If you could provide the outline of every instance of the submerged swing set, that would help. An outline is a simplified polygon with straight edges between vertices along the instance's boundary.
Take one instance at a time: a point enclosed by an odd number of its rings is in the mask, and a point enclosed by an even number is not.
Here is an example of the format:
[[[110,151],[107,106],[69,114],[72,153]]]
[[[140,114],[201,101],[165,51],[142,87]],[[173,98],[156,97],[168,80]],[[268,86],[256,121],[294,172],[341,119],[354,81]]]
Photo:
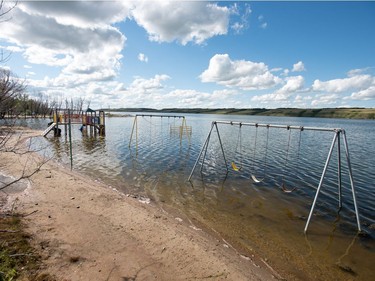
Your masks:
[[[179,115],[173,115],[141,114],[136,114],[134,118],[131,134],[129,142],[129,147],[130,147],[133,139],[134,131],[135,129],[136,148],[138,145],[138,118],[143,117],[141,118],[148,117],[150,118],[159,117],[161,121],[161,128],[163,124],[162,121],[163,118],[168,118],[168,120],[172,119],[173,118],[174,123],[173,125],[169,125],[169,129],[171,134],[176,133],[178,134],[180,139],[180,144],[182,141],[182,137],[185,133],[187,136],[190,143],[190,139],[192,132],[192,127],[187,125],[185,116]],[[175,122],[176,119],[182,119],[181,125],[176,125]],[[152,124],[151,122],[148,123]]]
[[[254,144],[253,143],[254,151],[250,174],[251,179],[256,183],[264,181],[267,169],[267,154],[269,143],[269,128],[285,129],[289,131],[285,160],[285,164],[283,167],[283,172],[281,188],[283,192],[289,193],[294,191],[297,188],[287,189],[284,179],[284,171],[287,167],[290,150],[291,134],[291,130],[299,130],[297,162],[300,158],[299,154],[301,145],[302,133],[304,131],[312,131],[329,132],[334,133],[333,139],[325,163],[309,214],[304,230],[304,233],[306,233],[311,220],[318,197],[321,190],[322,186],[335,146],[337,146],[337,177],[338,197],[339,209],[342,209],[342,184],[341,177],[342,173],[341,158],[341,141],[343,141],[350,183],[357,223],[358,231],[361,231],[359,215],[357,204],[349,151],[345,130],[338,128],[303,127],[299,126],[268,124],[266,124],[225,121],[213,121],[208,135],[189,176],[188,180],[190,181],[199,162],[201,159],[201,172],[202,172],[209,144],[213,129],[215,128],[219,142],[227,173],[229,172],[227,161],[224,150],[219,130],[218,124],[227,125],[234,125],[239,127],[237,142],[235,149],[235,154],[240,153],[240,161],[238,166],[232,160],[231,166],[234,171],[239,171],[243,168],[242,143],[242,136],[241,127],[246,126],[255,127]],[[264,174],[262,178],[256,177],[254,173],[255,169],[255,156],[257,144],[258,127],[267,128],[265,150],[263,161],[264,168],[263,170]]]

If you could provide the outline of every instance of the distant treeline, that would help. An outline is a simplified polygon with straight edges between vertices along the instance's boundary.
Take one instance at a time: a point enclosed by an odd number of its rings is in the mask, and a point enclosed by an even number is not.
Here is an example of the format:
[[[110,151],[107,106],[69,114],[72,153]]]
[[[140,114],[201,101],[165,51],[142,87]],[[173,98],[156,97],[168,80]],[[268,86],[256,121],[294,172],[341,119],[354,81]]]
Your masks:
[[[274,116],[297,117],[310,117],[333,118],[363,119],[375,119],[375,108],[331,108],[311,109],[289,108],[266,109],[264,108],[240,109],[232,108],[220,108],[216,109],[206,108],[169,108],[157,110],[158,109],[142,108],[118,108],[116,109],[102,109],[106,111],[119,112],[136,112],[161,113],[176,113],[199,114],[221,114],[244,115]]]

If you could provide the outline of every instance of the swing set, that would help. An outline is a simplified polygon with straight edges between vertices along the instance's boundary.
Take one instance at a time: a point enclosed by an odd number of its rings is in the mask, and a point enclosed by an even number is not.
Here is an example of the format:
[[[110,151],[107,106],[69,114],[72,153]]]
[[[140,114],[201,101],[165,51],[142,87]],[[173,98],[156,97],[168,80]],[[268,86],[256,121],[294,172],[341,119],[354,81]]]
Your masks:
[[[199,162],[201,159],[201,172],[202,172],[211,136],[215,127],[227,173],[229,172],[227,161],[219,131],[218,124],[225,125],[239,126],[235,151],[235,155],[240,154],[239,166],[232,160],[231,165],[232,169],[237,172],[241,171],[243,167],[242,142],[242,127],[245,126],[255,127],[255,131],[253,149],[253,158],[250,165],[250,177],[254,183],[259,183],[265,180],[267,169],[267,155],[269,143],[269,132],[270,128],[285,129],[289,131],[287,144],[286,148],[285,163],[282,170],[281,190],[286,193],[291,193],[297,188],[295,187],[288,189],[285,182],[285,170],[287,169],[290,156],[291,134],[291,130],[299,130],[297,158],[298,163],[300,160],[300,152],[302,136],[302,131],[312,131],[329,132],[334,133],[333,139],[325,163],[309,214],[304,230],[306,234],[319,195],[321,191],[322,186],[335,146],[337,146],[337,177],[338,197],[339,209],[342,209],[342,186],[341,177],[342,173],[341,160],[341,140],[343,141],[352,195],[358,230],[361,231],[359,215],[357,204],[351,165],[347,140],[345,130],[336,128],[305,127],[285,125],[267,124],[250,123],[226,121],[213,121],[208,135],[189,176],[188,180],[190,181]],[[258,127],[267,128],[265,150],[263,158],[263,175],[261,179],[255,176],[255,163],[257,147]]]
[[[134,131],[135,130],[136,147],[138,147],[138,118],[143,117],[141,118],[148,117],[150,118],[149,122],[152,126],[151,118],[157,118],[158,117],[159,117],[161,121],[160,125],[161,127],[161,131],[163,128],[162,118],[168,118],[168,121],[173,118],[173,125],[169,125],[170,133],[178,133],[180,139],[180,143],[181,145],[183,135],[186,134],[190,144],[190,140],[192,132],[192,127],[187,125],[185,116],[179,115],[160,115],[152,114],[154,115],[148,114],[136,114],[134,118],[131,134],[129,142],[129,147],[130,147],[133,139]],[[182,121],[181,125],[176,125],[176,119],[182,119]]]

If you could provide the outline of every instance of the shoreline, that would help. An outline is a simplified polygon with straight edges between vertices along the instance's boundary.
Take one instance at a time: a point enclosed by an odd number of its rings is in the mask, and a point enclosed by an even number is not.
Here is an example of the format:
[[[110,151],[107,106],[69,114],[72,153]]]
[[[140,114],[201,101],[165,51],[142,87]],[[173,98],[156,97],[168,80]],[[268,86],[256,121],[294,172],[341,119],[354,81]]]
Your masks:
[[[45,271],[56,276],[59,280],[119,280],[128,278],[148,280],[187,280],[198,279],[223,280],[272,280],[281,278],[261,257],[241,255],[238,251],[217,234],[199,228],[188,218],[170,211],[166,212],[161,206],[135,196],[123,194],[103,183],[97,182],[78,172],[69,170],[56,162],[50,161],[42,166],[39,172],[30,177],[31,185],[21,192],[7,195],[8,204],[2,208],[14,203],[19,213],[33,213],[25,219],[27,230],[32,235],[34,246],[44,259]],[[34,169],[42,158],[34,153],[21,155],[9,153],[3,153],[0,163],[0,170],[11,176],[16,177],[21,174],[26,162],[29,169]],[[29,137],[36,134],[35,130],[24,130]]]
[[[352,119],[375,120],[375,108],[362,108],[351,107],[347,108],[277,108],[273,109],[259,108],[166,108],[162,109],[144,108],[131,108],[101,109],[112,114],[118,112],[137,112],[154,113],[177,114],[175,113],[184,114],[213,114],[236,115],[259,116],[293,117],[304,117],[327,118]]]
[[[246,197],[233,202],[227,212],[216,208],[216,204],[232,198],[229,193],[220,191],[220,199],[203,201],[206,193],[197,192],[181,201],[168,200],[168,194],[153,193],[146,184],[133,190],[129,181],[107,181],[97,173],[78,169],[71,171],[67,163],[50,161],[31,180],[31,187],[20,195],[15,194],[12,198],[21,208],[22,214],[31,214],[29,219],[33,222],[38,215],[40,205],[44,207],[44,222],[37,218],[38,224],[30,234],[40,240],[33,240],[38,254],[42,253],[46,263],[45,268],[56,268],[52,273],[64,272],[66,267],[76,272],[89,271],[82,265],[88,266],[93,270],[103,263],[114,266],[103,269],[108,273],[120,268],[129,275],[117,272],[117,279],[108,279],[103,275],[98,279],[90,275],[93,280],[133,280],[139,275],[141,280],[189,280],[193,279],[234,280],[368,280],[373,273],[371,262],[374,256],[371,251],[373,241],[368,238],[344,232],[347,223],[336,219],[332,224],[326,220],[316,220],[308,236],[302,234],[304,207],[290,197],[287,203],[279,200],[279,193],[260,194],[255,189]],[[0,172],[4,172],[4,167],[13,172],[14,177],[22,171],[24,161],[29,157],[28,163],[35,166],[44,154],[39,152],[23,156],[22,161],[13,154],[9,161],[0,158]],[[129,259],[155,261],[155,265],[144,267],[132,264],[131,268],[123,266]],[[38,131],[24,128],[17,139],[21,146],[31,134],[39,137]],[[83,273],[78,277],[72,275],[68,278],[59,274],[61,280],[87,280]],[[143,274],[133,275],[136,266]],[[174,191],[174,185],[165,185]],[[139,258],[138,252],[145,253]],[[178,279],[173,276],[178,271]],[[42,176],[35,180],[42,171]],[[35,198],[31,201],[30,193]],[[250,197],[250,204],[245,204]],[[151,274],[145,277],[146,271]],[[129,246],[130,250],[123,249]]]
[[[362,120],[375,120],[375,108],[353,107],[341,108],[165,108],[161,109],[149,108],[105,108],[99,109],[106,112],[107,117],[135,117],[132,113],[163,114],[209,114],[249,116],[269,116],[273,117],[310,118],[345,119]],[[7,115],[2,119],[6,120],[19,119],[19,120],[26,119],[53,118],[49,115]],[[122,112],[128,112],[125,114]]]

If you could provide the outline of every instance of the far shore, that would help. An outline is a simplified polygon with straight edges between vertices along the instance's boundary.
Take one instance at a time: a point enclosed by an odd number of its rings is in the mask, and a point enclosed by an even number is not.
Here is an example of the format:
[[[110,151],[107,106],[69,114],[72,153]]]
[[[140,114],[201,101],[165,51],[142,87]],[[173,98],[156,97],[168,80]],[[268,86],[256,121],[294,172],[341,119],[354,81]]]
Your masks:
[[[162,109],[144,108],[105,108],[99,109],[106,112],[107,117],[132,117],[136,114],[142,113],[153,114],[213,114],[232,115],[255,116],[295,117],[293,118],[302,117],[327,118],[352,119],[362,119],[375,120],[375,108],[354,108],[278,108],[274,109],[258,108],[166,108]],[[48,118],[52,118],[52,116],[46,115],[30,115],[20,114],[18,115],[4,115],[2,119],[13,119]]]
[[[171,113],[194,114],[215,114],[238,115],[268,116],[291,117],[306,117],[329,118],[363,119],[375,119],[375,108],[309,108],[279,108],[275,109],[257,108],[246,108],[242,109],[232,108],[167,108],[163,109],[141,108],[121,108],[111,109],[107,108],[105,109],[101,109],[107,112],[134,112],[161,113]]]

